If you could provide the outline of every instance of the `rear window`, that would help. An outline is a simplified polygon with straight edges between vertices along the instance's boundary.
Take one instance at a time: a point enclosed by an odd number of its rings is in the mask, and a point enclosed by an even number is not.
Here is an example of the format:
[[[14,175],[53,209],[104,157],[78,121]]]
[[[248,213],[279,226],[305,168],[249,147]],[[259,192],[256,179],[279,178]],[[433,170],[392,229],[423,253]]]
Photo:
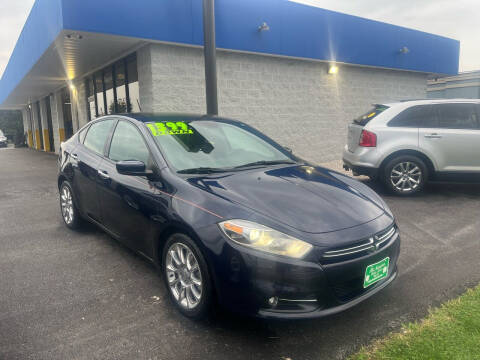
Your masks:
[[[364,126],[378,115],[387,109],[388,109],[388,106],[382,105],[374,105],[376,106],[364,114],[354,120],[354,123],[360,125]]]

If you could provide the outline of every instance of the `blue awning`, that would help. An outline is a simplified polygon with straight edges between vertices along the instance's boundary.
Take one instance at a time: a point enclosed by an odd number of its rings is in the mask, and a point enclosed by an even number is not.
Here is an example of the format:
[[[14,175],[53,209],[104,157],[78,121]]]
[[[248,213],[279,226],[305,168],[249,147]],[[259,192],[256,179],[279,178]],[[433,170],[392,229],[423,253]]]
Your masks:
[[[459,42],[445,37],[304,5],[286,0],[216,0],[217,47],[232,50],[344,63],[376,67],[440,74],[456,74],[458,70]],[[64,37],[69,31],[90,33],[89,40],[97,44],[100,38],[105,40],[104,47],[108,48],[110,41],[125,42],[125,48],[133,45],[134,41],[153,40],[171,43],[200,46],[203,42],[202,17],[202,0],[144,0],[140,1],[122,0],[37,0],[28,18],[0,83],[0,104],[4,107],[14,107],[27,102],[35,93],[35,86],[44,91],[39,82],[57,84],[58,80],[81,76],[84,69],[75,69],[82,59],[69,59],[68,51],[75,51],[59,44],[65,44]],[[58,73],[45,68],[45,75],[39,65],[46,62],[46,57],[59,56],[63,66]],[[258,27],[266,21],[270,31],[258,31]],[[36,81],[30,83],[28,78],[33,73]]]

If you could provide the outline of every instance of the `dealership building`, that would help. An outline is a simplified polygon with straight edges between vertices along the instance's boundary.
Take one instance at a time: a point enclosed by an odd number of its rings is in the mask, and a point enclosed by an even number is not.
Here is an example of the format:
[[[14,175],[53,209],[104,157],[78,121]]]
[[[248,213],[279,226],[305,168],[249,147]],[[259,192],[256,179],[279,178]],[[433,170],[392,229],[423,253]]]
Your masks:
[[[459,42],[445,37],[335,12],[287,0],[215,0],[219,115],[241,120],[261,130],[302,157],[318,162],[338,159],[346,139],[346,128],[353,118],[368,110],[371,104],[427,97],[427,78],[458,74]],[[36,0],[0,82],[0,109],[21,109],[29,147],[50,152],[58,151],[60,143],[89,121],[105,114],[136,112],[171,112],[206,113],[203,41],[202,0]]]
[[[475,71],[471,71],[459,73],[458,75],[452,76],[435,76],[428,80],[427,90],[428,98],[465,98],[480,99],[480,70]]]

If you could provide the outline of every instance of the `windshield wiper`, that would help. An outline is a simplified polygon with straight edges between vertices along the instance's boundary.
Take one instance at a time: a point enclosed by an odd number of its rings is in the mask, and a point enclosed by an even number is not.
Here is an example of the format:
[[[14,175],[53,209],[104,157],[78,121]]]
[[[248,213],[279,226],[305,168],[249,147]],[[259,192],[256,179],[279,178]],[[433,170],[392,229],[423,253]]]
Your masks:
[[[287,160],[274,160],[270,161],[263,160],[259,161],[249,163],[234,167],[235,169],[253,166],[265,166],[269,165],[286,164],[297,164],[296,162]]]
[[[218,173],[230,171],[230,169],[224,168],[201,167],[200,167],[195,168],[185,169],[177,171],[177,173],[184,174],[199,174]]]

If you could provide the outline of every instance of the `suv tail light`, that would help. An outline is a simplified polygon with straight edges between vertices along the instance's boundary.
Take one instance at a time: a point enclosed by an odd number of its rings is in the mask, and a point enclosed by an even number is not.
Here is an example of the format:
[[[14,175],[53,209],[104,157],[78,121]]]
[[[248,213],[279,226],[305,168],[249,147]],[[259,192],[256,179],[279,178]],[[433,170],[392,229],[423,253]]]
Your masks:
[[[362,130],[361,136],[360,139],[359,146],[366,147],[376,147],[377,143],[377,138],[376,134],[366,130]]]

